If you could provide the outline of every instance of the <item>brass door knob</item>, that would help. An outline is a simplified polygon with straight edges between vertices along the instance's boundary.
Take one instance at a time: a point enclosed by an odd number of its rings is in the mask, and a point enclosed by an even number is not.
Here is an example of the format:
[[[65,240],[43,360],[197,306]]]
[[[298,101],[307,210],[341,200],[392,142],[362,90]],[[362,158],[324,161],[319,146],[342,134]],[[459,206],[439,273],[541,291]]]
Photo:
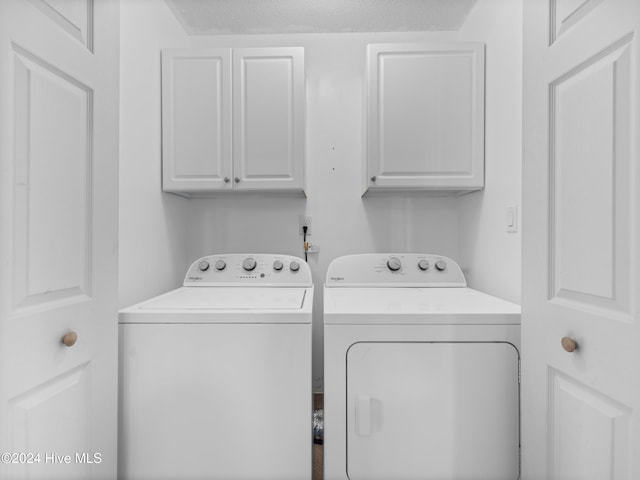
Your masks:
[[[71,331],[67,333],[62,337],[62,342],[65,346],[69,347],[73,346],[76,342],[78,337],[76,332]]]
[[[578,348],[578,345],[575,340],[574,340],[566,336],[562,338],[561,343],[564,350],[570,353],[574,351]]]

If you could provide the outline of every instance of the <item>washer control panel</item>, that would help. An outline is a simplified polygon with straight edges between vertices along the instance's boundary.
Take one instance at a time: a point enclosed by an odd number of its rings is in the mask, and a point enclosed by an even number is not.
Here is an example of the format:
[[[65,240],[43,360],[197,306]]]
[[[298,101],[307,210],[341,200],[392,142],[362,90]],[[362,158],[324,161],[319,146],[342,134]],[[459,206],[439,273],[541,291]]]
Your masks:
[[[183,285],[188,286],[278,286],[282,287],[287,286],[310,287],[312,283],[311,273],[308,264],[298,257],[285,255],[267,254],[222,254],[203,257],[194,261],[187,272]]]
[[[326,287],[354,287],[358,286],[377,287],[466,287],[466,281],[462,270],[454,260],[440,255],[428,254],[369,254],[349,255],[337,258],[329,266],[326,279]]]

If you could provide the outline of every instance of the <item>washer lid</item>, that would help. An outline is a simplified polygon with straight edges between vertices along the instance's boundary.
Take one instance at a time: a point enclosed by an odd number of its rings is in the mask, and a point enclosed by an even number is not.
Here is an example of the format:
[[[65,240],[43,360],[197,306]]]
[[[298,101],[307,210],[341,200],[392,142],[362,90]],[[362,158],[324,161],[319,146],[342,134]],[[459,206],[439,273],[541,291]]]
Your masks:
[[[239,288],[233,287],[183,287],[150,300],[139,305],[139,310],[187,310],[191,311],[224,310],[248,311],[263,310],[300,310],[303,306],[307,288],[284,288],[244,287]]]

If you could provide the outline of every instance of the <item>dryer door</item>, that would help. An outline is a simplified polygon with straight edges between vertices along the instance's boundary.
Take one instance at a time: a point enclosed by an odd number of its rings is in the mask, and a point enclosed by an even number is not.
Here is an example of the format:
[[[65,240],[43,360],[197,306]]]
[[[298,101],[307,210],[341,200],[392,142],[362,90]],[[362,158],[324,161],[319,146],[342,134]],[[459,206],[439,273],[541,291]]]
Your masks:
[[[350,480],[401,479],[469,479],[516,480],[519,475],[519,354],[514,346],[505,342],[447,342],[419,343],[399,342],[381,343],[362,342],[351,345],[347,357],[347,469]]]

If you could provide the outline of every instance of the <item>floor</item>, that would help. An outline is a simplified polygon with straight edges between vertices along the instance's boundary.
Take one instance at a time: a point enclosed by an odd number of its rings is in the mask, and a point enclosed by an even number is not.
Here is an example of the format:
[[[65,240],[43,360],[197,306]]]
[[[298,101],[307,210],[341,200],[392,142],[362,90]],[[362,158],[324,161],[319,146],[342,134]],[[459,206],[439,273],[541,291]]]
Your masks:
[[[314,443],[313,450],[313,480],[323,480],[323,445],[315,445]]]

